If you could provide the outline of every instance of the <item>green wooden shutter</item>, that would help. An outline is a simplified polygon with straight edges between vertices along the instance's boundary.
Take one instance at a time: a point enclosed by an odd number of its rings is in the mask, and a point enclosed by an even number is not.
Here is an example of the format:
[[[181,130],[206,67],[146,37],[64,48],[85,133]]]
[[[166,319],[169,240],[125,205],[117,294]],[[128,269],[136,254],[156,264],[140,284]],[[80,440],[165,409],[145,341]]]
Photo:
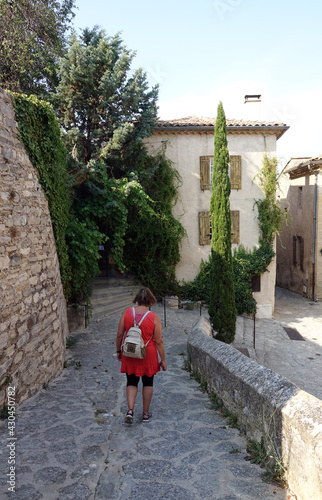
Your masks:
[[[239,226],[240,212],[236,210],[232,210],[231,213],[231,243],[234,244],[239,244],[240,240],[240,233]]]
[[[230,156],[230,175],[231,189],[241,189],[242,187],[241,166],[241,156],[233,155],[235,156]]]
[[[211,188],[210,175],[210,160],[213,156],[201,156],[200,159],[200,188],[203,190],[210,190]]]
[[[199,212],[199,244],[202,245],[206,245],[210,244],[210,214],[209,210],[204,212]]]

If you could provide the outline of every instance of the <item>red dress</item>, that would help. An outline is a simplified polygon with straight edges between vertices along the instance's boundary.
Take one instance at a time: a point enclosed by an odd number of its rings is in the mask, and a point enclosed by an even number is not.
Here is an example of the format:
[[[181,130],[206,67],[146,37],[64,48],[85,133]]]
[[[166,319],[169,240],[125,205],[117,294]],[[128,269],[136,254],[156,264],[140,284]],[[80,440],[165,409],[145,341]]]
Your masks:
[[[140,328],[142,332],[142,337],[145,344],[151,338],[151,339],[147,346],[147,351],[145,359],[139,359],[122,356],[121,373],[126,373],[129,375],[133,374],[139,377],[143,375],[146,375],[150,377],[160,371],[159,361],[154,336],[150,337],[154,331],[154,321],[155,313],[150,311],[141,324]],[[128,308],[125,314],[124,322],[126,333],[133,325],[133,319],[132,308]],[[144,315],[144,313],[135,314],[137,325]]]

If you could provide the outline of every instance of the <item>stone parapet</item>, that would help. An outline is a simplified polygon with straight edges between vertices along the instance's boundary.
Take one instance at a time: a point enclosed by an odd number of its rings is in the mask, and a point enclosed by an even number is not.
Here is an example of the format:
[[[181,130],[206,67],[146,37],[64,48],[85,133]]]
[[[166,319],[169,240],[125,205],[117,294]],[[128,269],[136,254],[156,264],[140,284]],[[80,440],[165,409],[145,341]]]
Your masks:
[[[22,145],[19,140],[14,111],[9,94],[0,89],[0,388],[0,408],[6,401],[6,389],[9,380],[16,386],[16,403],[22,402],[53,378],[59,375],[63,368],[66,340],[68,331],[65,301],[60,276],[59,266],[47,200],[38,180],[37,172],[29,160]]]
[[[188,349],[192,370],[196,371],[207,384],[209,389],[215,392],[223,401],[225,407],[238,416],[238,421],[250,439],[260,440],[263,435],[266,443],[272,443],[271,453],[281,452],[283,463],[286,468],[286,474],[289,485],[299,500],[322,500],[322,401],[299,389],[285,378],[251,360],[232,347],[213,338],[210,323],[202,317],[193,330],[188,340]]]

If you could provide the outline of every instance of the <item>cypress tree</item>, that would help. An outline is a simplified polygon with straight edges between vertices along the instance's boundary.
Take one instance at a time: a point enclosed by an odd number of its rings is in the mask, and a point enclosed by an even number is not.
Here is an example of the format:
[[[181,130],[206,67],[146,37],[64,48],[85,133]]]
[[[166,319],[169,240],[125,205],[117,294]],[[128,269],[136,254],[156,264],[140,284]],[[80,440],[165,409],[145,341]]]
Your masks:
[[[232,255],[231,248],[231,218],[229,197],[231,189],[228,171],[229,155],[227,144],[226,118],[221,101],[218,106],[214,140],[214,155],[212,181],[211,206],[210,207],[212,232],[211,243],[211,273],[209,313],[214,330],[219,333],[216,336],[217,339],[230,344],[234,340],[236,325],[236,310],[233,277]]]

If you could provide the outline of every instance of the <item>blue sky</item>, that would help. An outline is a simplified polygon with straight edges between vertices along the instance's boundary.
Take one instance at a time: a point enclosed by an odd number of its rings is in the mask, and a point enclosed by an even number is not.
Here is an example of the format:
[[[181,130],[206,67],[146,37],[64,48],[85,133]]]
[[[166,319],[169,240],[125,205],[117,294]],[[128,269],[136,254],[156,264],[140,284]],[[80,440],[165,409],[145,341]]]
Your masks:
[[[291,127],[277,143],[277,153],[282,167],[293,156],[313,156],[322,153],[322,29],[322,2],[315,0],[300,1],[296,0],[161,0],[123,0],[119,2],[108,0],[76,0],[77,9],[74,24],[76,31],[99,24],[111,36],[120,31],[126,47],[137,52],[132,68],[142,67],[146,72],[151,86],[159,82],[159,117],[163,119],[194,115],[215,117],[218,101],[222,100],[227,118],[238,119],[251,118],[285,123]],[[244,104],[244,94],[262,94],[262,104]]]

